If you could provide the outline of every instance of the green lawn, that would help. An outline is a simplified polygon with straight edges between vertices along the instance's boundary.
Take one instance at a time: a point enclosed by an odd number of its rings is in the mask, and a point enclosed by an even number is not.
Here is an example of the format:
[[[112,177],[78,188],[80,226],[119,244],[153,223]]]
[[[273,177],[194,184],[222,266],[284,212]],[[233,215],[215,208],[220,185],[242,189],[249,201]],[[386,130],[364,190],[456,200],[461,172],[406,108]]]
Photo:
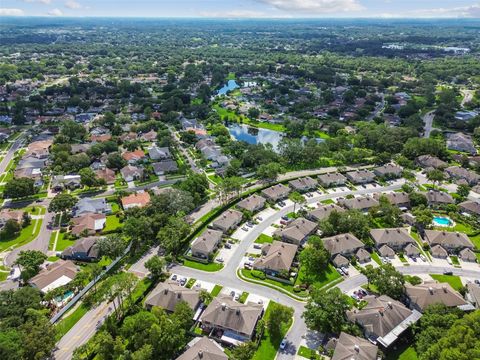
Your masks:
[[[48,249],[53,251],[54,250],[53,248],[56,237],[57,231],[52,231],[49,242],[49,246]]]
[[[55,262],[60,259],[59,257],[55,256],[51,256],[47,258],[47,261],[54,262]]]
[[[71,314],[66,317],[61,319],[55,326],[56,332],[55,337],[56,341],[60,340],[89,310],[85,305],[82,304],[76,308]]]
[[[330,204],[334,204],[335,202],[331,199],[327,199],[320,202],[323,204],[327,204],[326,205]]]
[[[216,184],[219,184],[222,180],[223,179],[219,176],[215,174],[211,174],[207,176],[209,180]]]
[[[294,319],[290,319],[288,323],[283,325],[281,331],[279,335],[275,337],[271,337],[268,331],[268,328],[266,327],[260,344],[252,360],[274,360],[276,356],[279,347],[282,340],[288,331]],[[271,307],[274,302],[270,301],[265,313],[264,318],[267,323],[270,315]]]
[[[273,242],[273,238],[272,237],[265,234],[260,234],[260,235],[255,241],[255,243],[262,244],[267,243],[271,243]]]
[[[291,296],[296,296],[300,298],[303,298],[307,296],[307,294],[305,291],[295,292],[293,290],[293,285],[289,284],[282,283],[271,279],[260,279],[255,277],[251,274],[251,270],[244,269],[240,269],[240,274],[247,279],[253,280],[259,282],[265,286],[273,288],[274,287],[282,289],[284,293]]]
[[[65,233],[60,232],[57,241],[57,245],[55,251],[62,251],[66,249],[68,247],[74,244],[76,240],[71,240],[66,238],[66,234],[68,233],[63,232]]]
[[[239,298],[239,302],[241,303],[245,303],[246,300],[249,295],[249,293],[247,292],[243,292]]]
[[[215,285],[211,292],[211,294],[214,298],[215,297],[219,294],[223,287],[219,285]]]
[[[110,206],[111,204],[112,214],[116,214],[120,209],[120,208],[119,204],[115,201],[113,201],[109,202]]]
[[[418,360],[418,357],[416,352],[413,346],[411,345],[407,347],[403,346],[401,346],[396,349],[389,350],[386,355],[386,360]]]
[[[430,274],[431,277],[439,282],[444,283],[449,283],[452,287],[453,288],[458,291],[463,285],[460,279],[460,277],[452,275],[444,275]]]
[[[194,278],[190,278],[186,284],[185,287],[191,289],[189,288],[193,288],[192,287],[196,281],[196,279]]]
[[[9,274],[9,272],[2,272],[4,271],[0,272],[0,281],[5,281],[7,278]]]
[[[309,275],[311,276],[310,282],[311,280],[315,286],[322,287],[335,280],[342,277],[337,271],[332,264],[329,263],[327,267],[324,271],[314,274]],[[305,279],[308,275],[305,271],[305,267],[301,266],[296,280],[294,285],[300,285]]]
[[[32,220],[30,225],[22,229],[17,237],[11,239],[5,240],[2,239],[0,242],[0,251],[4,251],[12,246],[17,247],[28,243],[36,238],[40,232],[43,220],[41,219],[35,219],[37,220]]]
[[[312,359],[319,360],[321,359],[319,354],[316,351],[316,350],[311,349],[304,346],[300,346],[297,353],[298,355],[308,359]]]
[[[110,231],[114,231],[122,227],[124,225],[120,223],[120,219],[115,215],[108,215],[106,218],[106,224],[104,229],[102,230],[105,232]]]
[[[227,80],[235,80],[236,78],[236,76],[234,72],[229,72],[228,77],[227,75]]]
[[[183,265],[192,268],[204,271],[211,272],[215,272],[220,270],[223,268],[223,264],[216,263],[212,263],[204,264],[199,262],[188,260],[184,260],[184,261]]]
[[[374,250],[371,255],[372,260],[374,260],[377,264],[382,265],[382,263],[378,254]]]

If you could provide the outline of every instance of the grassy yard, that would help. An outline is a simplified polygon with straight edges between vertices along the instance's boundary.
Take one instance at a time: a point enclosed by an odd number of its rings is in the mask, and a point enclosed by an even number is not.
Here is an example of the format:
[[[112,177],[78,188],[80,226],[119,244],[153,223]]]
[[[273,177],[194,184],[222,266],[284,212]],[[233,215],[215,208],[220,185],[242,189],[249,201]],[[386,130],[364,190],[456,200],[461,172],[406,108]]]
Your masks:
[[[219,285],[215,285],[211,292],[211,294],[214,298],[215,297],[219,294],[223,287]]]
[[[108,215],[106,218],[106,224],[104,229],[103,230],[104,232],[117,230],[123,226],[124,225],[120,223],[120,219],[115,215]]]
[[[396,349],[393,349],[386,354],[386,360],[418,360],[418,357],[416,351],[413,346],[409,345],[411,346],[405,347],[406,346],[401,346]]]
[[[273,242],[273,238],[272,237],[265,234],[260,234],[260,235],[255,241],[255,243],[262,244],[267,243],[271,243]]]
[[[244,304],[246,300],[249,295],[249,293],[247,292],[243,292],[239,298],[239,302],[243,304],[243,302]]]
[[[330,204],[334,204],[335,203],[334,200],[330,199],[328,199],[321,201],[322,204],[326,204],[326,205]]]
[[[219,176],[215,174],[211,174],[207,176],[210,181],[216,184],[219,184],[222,180],[223,179]]]
[[[76,308],[71,314],[59,321],[55,327],[56,331],[55,337],[56,341],[59,341],[89,310],[85,305],[82,304]]]
[[[293,291],[293,285],[289,284],[282,283],[271,279],[263,279],[263,280],[255,277],[251,274],[251,270],[244,269],[240,269],[240,274],[244,277],[248,279],[256,281],[261,283],[268,287],[274,287],[282,289],[287,295],[289,294],[293,296],[297,296],[301,298],[306,297],[306,294],[307,295],[305,291],[301,291],[297,293]]]
[[[374,260],[377,264],[382,265],[382,263],[378,254],[374,251],[373,251],[371,255],[372,260]]]
[[[279,335],[275,337],[271,337],[266,327],[260,344],[252,360],[271,360],[275,359],[278,349],[282,340],[288,331],[292,323],[293,319],[291,319],[288,323],[283,325]],[[275,302],[271,301],[268,306],[265,313],[264,318],[267,322],[269,318],[272,304]]]
[[[319,354],[318,354],[316,350],[311,349],[304,346],[300,346],[297,353],[300,356],[305,358],[310,359],[320,360],[321,358]]]
[[[1,239],[0,244],[0,251],[3,251],[13,246],[15,247],[23,245],[28,243],[36,238],[40,232],[43,220],[41,219],[35,219],[37,220],[32,220],[30,225],[24,228],[20,231],[19,235],[14,238],[10,239]]]
[[[337,271],[332,264],[328,264],[327,268],[323,271],[315,274],[310,274],[311,280],[315,286],[322,287],[335,280],[342,277]],[[294,285],[299,285],[303,282],[305,278],[309,276],[305,271],[305,267],[301,266],[296,280]]]
[[[66,249],[68,247],[74,244],[76,240],[71,240],[66,238],[66,234],[68,233],[63,232],[65,233],[60,232],[57,241],[57,247],[56,245],[55,251],[62,251]]]
[[[457,290],[457,291],[463,286],[460,277],[452,275],[444,275],[430,274],[431,277],[439,282],[443,283],[447,283],[451,285],[453,289]]]
[[[223,268],[223,264],[216,263],[212,263],[204,264],[199,262],[188,260],[184,260],[184,261],[183,265],[192,268],[204,271],[211,272],[215,272],[220,270]]]

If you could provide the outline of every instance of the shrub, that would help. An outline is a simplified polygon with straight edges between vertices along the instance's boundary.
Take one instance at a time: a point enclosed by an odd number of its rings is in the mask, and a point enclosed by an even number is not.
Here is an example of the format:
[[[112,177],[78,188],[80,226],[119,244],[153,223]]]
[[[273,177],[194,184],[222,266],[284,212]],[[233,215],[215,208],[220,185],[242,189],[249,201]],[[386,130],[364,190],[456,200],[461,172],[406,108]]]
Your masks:
[[[266,277],[264,273],[264,272],[257,270],[252,270],[251,273],[252,276],[259,279],[264,280]]]

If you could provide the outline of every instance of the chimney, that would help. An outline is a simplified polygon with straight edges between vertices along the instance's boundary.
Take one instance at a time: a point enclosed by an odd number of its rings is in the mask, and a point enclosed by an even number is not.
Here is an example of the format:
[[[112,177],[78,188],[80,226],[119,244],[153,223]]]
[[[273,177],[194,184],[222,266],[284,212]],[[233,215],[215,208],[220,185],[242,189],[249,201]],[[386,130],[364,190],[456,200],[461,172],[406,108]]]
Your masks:
[[[238,317],[240,314],[240,309],[236,309],[236,312],[235,312]]]
[[[433,289],[434,288],[430,287],[428,289],[431,295],[432,294],[433,296]]]
[[[224,303],[222,303],[221,306],[222,311],[225,311],[226,309],[226,304]]]
[[[447,293],[447,289],[446,285],[443,285],[442,288],[445,293]]]
[[[204,351],[200,350],[198,352],[198,358],[201,359],[203,358],[203,352]]]
[[[168,289],[164,289],[164,294],[167,295],[168,293]]]
[[[177,299],[181,299],[181,293],[177,293]]]

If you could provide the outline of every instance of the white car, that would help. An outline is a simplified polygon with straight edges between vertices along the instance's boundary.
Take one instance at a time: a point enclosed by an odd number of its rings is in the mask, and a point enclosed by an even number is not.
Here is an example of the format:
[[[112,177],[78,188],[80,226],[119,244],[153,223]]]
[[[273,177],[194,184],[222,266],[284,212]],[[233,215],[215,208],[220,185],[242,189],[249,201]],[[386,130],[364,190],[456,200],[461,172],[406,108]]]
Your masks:
[[[280,345],[280,349],[283,350],[285,350],[287,346],[287,340],[285,339],[283,339]]]

